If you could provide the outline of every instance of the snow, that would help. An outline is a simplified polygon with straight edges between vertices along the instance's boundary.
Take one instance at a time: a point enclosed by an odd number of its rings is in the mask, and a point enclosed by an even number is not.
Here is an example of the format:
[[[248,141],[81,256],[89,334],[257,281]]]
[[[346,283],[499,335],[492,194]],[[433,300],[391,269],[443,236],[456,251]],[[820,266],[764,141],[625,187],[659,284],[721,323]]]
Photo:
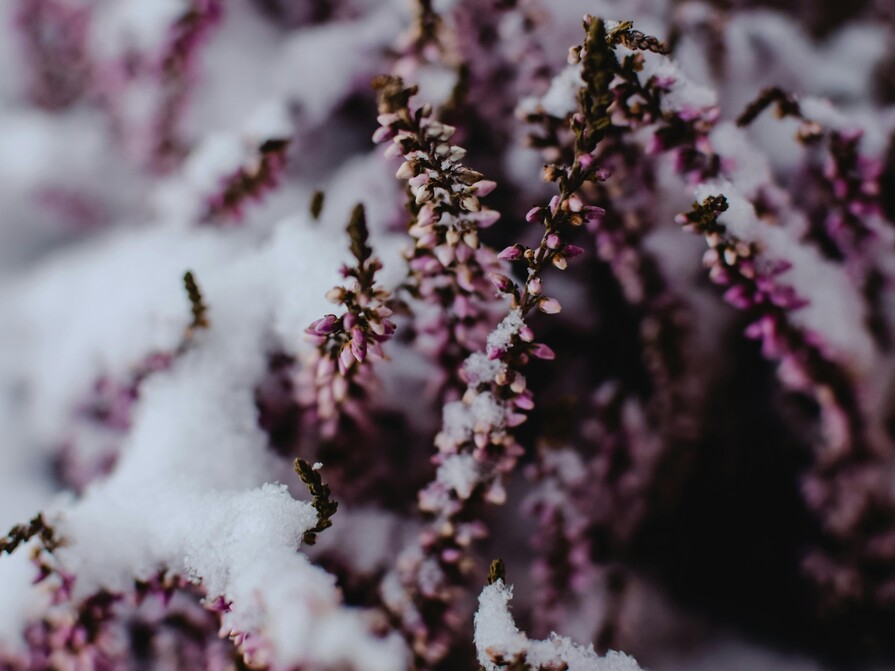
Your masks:
[[[847,116],[837,109],[829,100],[812,96],[808,96],[799,100],[799,104],[802,114],[807,118],[817,122],[826,127],[832,130],[846,130],[850,125]]]
[[[773,176],[766,155],[756,149],[745,132],[731,122],[722,122],[713,129],[709,136],[714,150],[726,159],[725,173],[747,197],[752,198],[758,196],[761,190],[773,184]]]
[[[32,584],[35,577],[35,568],[31,562],[28,553],[29,547],[24,547],[13,555],[0,557],[0,628],[0,652],[7,651],[17,653],[26,651],[25,641],[21,634],[22,623],[42,613],[50,603],[50,595]]]
[[[224,21],[210,32],[207,43],[196,53],[196,69],[199,74],[196,90],[185,113],[184,126],[186,136],[197,141],[210,132],[231,131],[250,117],[260,101],[284,99],[274,88],[276,65],[281,57],[284,41],[280,31],[249,3],[226,2]]]
[[[481,383],[493,381],[502,369],[506,367],[499,359],[490,359],[486,354],[477,352],[469,356],[463,364],[463,370],[467,379],[471,385],[476,385]]]
[[[493,659],[498,656],[509,661],[519,657],[535,668],[566,663],[568,671],[639,671],[639,667],[633,658],[618,652],[611,651],[601,658],[594,650],[592,645],[582,646],[573,643],[570,639],[553,634],[545,641],[531,640],[517,628],[509,609],[509,604],[512,597],[512,587],[506,585],[503,580],[499,580],[485,587],[479,597],[479,607],[474,619],[475,629],[475,643],[479,662],[486,671],[500,671],[507,668],[507,664],[496,664]]]
[[[333,23],[298,31],[286,41],[278,58],[272,83],[279,94],[299,104],[302,112],[312,124],[320,124],[350,91],[343,85],[347,82],[355,82],[365,87],[377,72],[378,54],[387,46],[393,43],[404,23],[401,7],[395,2],[383,2],[376,10],[357,21]]]
[[[154,0],[150,3],[143,0],[106,0],[97,4],[97,14],[90,40],[93,51],[99,58],[108,59],[123,57],[128,50],[147,51],[154,51],[159,49],[167,39],[172,24],[190,8],[187,0]]]
[[[375,507],[351,507],[340,503],[337,523],[324,533],[319,535],[311,556],[334,556],[358,575],[372,576],[393,568],[395,548],[406,546],[418,534],[419,520],[397,516]]]
[[[557,118],[564,119],[578,108],[578,94],[585,84],[582,78],[582,69],[580,64],[576,65],[568,65],[553,79],[547,92],[538,102],[543,110],[550,115]]]
[[[257,423],[253,387],[265,371],[267,350],[274,345],[291,352],[301,343],[300,331],[276,332],[285,324],[307,324],[329,308],[322,294],[338,281],[337,267],[344,256],[345,236],[321,237],[303,216],[282,220],[268,240],[252,246],[245,235],[221,236],[200,230],[162,226],[131,237],[120,236],[54,264],[16,294],[23,324],[39,324],[51,314],[68,328],[65,338],[44,330],[34,334],[21,354],[24,362],[42,362],[32,393],[49,420],[42,423],[49,439],[72,401],[101,372],[121,377],[149,350],[175,350],[188,320],[188,306],[180,282],[184,269],[193,268],[209,309],[211,328],[198,334],[170,370],[156,373],[144,383],[132,428],[113,474],[93,485],[79,502],[59,501],[49,510],[67,544],[57,555],[63,567],[76,575],[75,595],[82,598],[100,588],[120,590],[164,567],[201,581],[212,596],[221,594],[235,603],[223,624],[265,643],[251,654],[289,666],[308,663],[347,664],[383,671],[404,668],[403,645],[394,639],[380,640],[369,631],[362,612],[343,607],[333,579],[296,552],[302,534],[317,518],[309,504],[294,501],[284,487],[270,484],[280,470]],[[8,612],[0,640],[15,641],[24,623],[19,591],[0,592],[0,611]],[[5,557],[0,559],[1,572],[10,571]],[[301,249],[316,249],[316,254],[298,254]]]
[[[95,379],[105,374],[121,379],[151,351],[171,351],[179,341],[188,309],[180,282],[185,270],[193,268],[201,283],[212,265],[233,258],[239,242],[235,237],[224,239],[204,231],[187,236],[169,226],[113,235],[82,249],[74,250],[24,278],[8,292],[8,308],[22,331],[17,376],[28,380],[28,411],[41,414],[31,423],[45,440],[53,440],[78,395],[86,391]],[[65,337],[40,327],[49,320],[65,326]]]
[[[258,105],[248,118],[243,131],[249,139],[259,144],[269,139],[290,138],[294,130],[287,104],[281,100],[269,100]]]
[[[521,310],[515,308],[503,319],[487,337],[487,346],[492,349],[499,350],[505,349],[511,344],[513,337],[517,335],[525,324]]]
[[[447,486],[450,490],[455,491],[461,500],[468,499],[480,479],[478,464],[472,455],[466,454],[453,454],[447,456],[437,470],[437,480]]]
[[[46,179],[48,173],[58,172],[63,174],[69,170],[77,170],[80,166],[96,162],[104,146],[100,128],[95,125],[86,125],[83,118],[61,118],[39,112],[22,113],[5,116],[3,125],[0,129],[0,175],[3,179],[4,187],[20,190],[30,189],[39,179]]]
[[[675,83],[667,93],[663,95],[661,104],[664,111],[678,111],[686,109],[702,109],[717,105],[717,96],[713,90],[696,84],[684,74],[676,63],[663,55],[645,52],[643,62],[643,69],[640,74],[640,78],[644,82],[651,78],[673,79]],[[625,47],[620,46],[617,50],[617,54],[620,60],[633,52]]]
[[[252,652],[253,661],[288,666],[307,664],[334,666],[342,664],[379,671],[404,668],[403,648],[398,640],[379,640],[370,634],[360,611],[342,607],[333,578],[296,551],[303,533],[316,522],[316,513],[310,504],[293,500],[284,486],[266,485],[243,492],[222,491],[197,495],[177,482],[113,491],[113,486],[98,488],[79,506],[67,514],[61,530],[79,541],[58,554],[66,567],[77,572],[76,591],[87,594],[93,586],[125,588],[129,576],[121,572],[122,565],[136,570],[133,575],[149,577],[160,565],[201,582],[210,595],[220,595],[233,604],[223,616],[223,632],[231,630],[264,640],[265,646]],[[114,584],[119,574],[123,584]]]
[[[500,428],[504,425],[506,410],[505,404],[488,391],[474,393],[463,400],[452,402],[445,405],[443,416],[443,432],[453,443],[458,444],[472,439],[474,432],[480,429],[486,430],[490,427]]]
[[[726,23],[724,39],[726,45],[729,83],[725,87],[726,106],[735,114],[742,109],[757,92],[768,86],[778,86],[795,93],[827,97],[845,105],[868,100],[872,94],[873,70],[885,53],[890,38],[884,25],[854,22],[824,42],[817,44],[811,41],[792,19],[780,13],[762,10],[735,13]],[[750,87],[744,87],[740,84],[747,81]]]

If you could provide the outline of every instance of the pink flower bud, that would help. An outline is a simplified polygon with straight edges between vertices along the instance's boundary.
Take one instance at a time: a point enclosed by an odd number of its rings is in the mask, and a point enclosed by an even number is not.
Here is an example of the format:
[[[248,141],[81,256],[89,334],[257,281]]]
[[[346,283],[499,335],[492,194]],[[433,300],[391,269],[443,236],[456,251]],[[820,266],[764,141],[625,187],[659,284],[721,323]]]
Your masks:
[[[488,180],[480,180],[472,185],[472,189],[478,196],[482,197],[487,195],[495,189],[497,185],[496,181]]]
[[[494,210],[488,209],[484,209],[470,214],[469,218],[478,224],[479,228],[487,228],[491,226],[500,219],[500,213]]]
[[[482,209],[479,199],[474,196],[463,196],[460,200],[460,207],[461,207],[468,212],[477,212]]]
[[[556,356],[554,351],[548,346],[542,343],[534,343],[530,349],[530,353],[537,358],[545,360],[553,360]]]
[[[536,277],[529,281],[526,286],[530,294],[536,296],[540,295],[542,288],[542,284],[540,278]]]
[[[350,349],[351,353],[358,363],[363,363],[366,358],[367,350],[366,341],[357,341],[353,339],[350,342]]]
[[[471,269],[466,265],[461,265],[456,270],[456,277],[457,283],[462,289],[471,293],[475,291],[475,284]]]
[[[405,176],[395,175],[400,179],[407,179],[410,187],[414,189],[417,189],[430,181],[428,174],[422,173],[414,175],[412,170]],[[406,162],[402,166],[409,166],[411,162]]]
[[[415,202],[418,206],[419,205],[432,198],[433,194],[432,190],[426,186],[423,186],[416,191]]]
[[[426,226],[435,223],[436,220],[434,208],[429,204],[428,204],[422,208],[418,214],[417,223],[422,226]]]
[[[332,314],[328,314],[322,318],[315,321],[305,330],[306,333],[319,336],[324,336],[332,334],[337,329],[339,322],[339,318]]]
[[[459,549],[455,548],[447,548],[441,552],[441,558],[445,563],[449,564],[456,563],[462,557],[462,553]]]
[[[595,206],[585,206],[582,211],[587,222],[598,222],[605,216],[606,212],[603,208]]]
[[[468,317],[474,316],[475,312],[470,302],[466,296],[459,293],[455,298],[453,304],[453,311],[459,318],[464,319]]]
[[[511,427],[515,427],[520,425],[527,420],[527,416],[521,413],[511,413],[506,417],[506,422],[507,426]]]
[[[377,128],[372,137],[372,139],[375,144],[379,144],[390,139],[393,134],[391,128],[386,126],[382,126]]]
[[[338,403],[341,403],[346,400],[348,393],[348,382],[346,378],[342,376],[338,376],[334,378],[332,385],[332,393],[334,401]]]
[[[525,410],[529,411],[534,409],[534,402],[532,397],[530,393],[524,393],[515,398],[513,402],[516,407]]]
[[[315,368],[315,375],[322,380],[325,380],[332,376],[335,371],[335,363],[330,357],[326,357],[319,359]]]
[[[442,266],[449,266],[454,259],[454,249],[448,244],[439,245],[435,250],[435,254]]]
[[[344,345],[339,354],[339,372],[342,376],[346,374],[354,363],[355,359],[350,347]]]
[[[351,331],[351,338],[350,345],[352,354],[359,363],[363,363],[366,357],[367,347],[366,339],[362,330],[358,327],[354,327]]]
[[[733,306],[739,309],[744,309],[749,307],[753,302],[752,298],[748,293],[744,285],[736,285],[727,290],[724,295],[724,299]]]
[[[534,207],[529,210],[525,216],[526,221],[529,223],[537,223],[540,217],[542,212],[542,208],[538,207]]]
[[[417,241],[417,247],[425,249],[430,249],[435,247],[438,242],[438,237],[436,233],[432,232],[420,237]]]
[[[547,314],[555,314],[561,312],[561,305],[556,299],[544,297],[538,301],[538,308],[543,312]]]
[[[503,485],[498,482],[494,482],[486,492],[485,497],[488,502],[494,505],[501,505],[506,502],[507,494]]]
[[[505,275],[498,273],[490,273],[488,276],[499,292],[504,293],[510,293],[515,287],[513,281]]]
[[[341,287],[334,287],[325,294],[325,298],[329,301],[333,303],[340,303],[344,300],[345,296],[345,289]]]
[[[521,259],[523,255],[523,246],[516,244],[505,248],[498,256],[499,259],[510,261],[515,261]]]

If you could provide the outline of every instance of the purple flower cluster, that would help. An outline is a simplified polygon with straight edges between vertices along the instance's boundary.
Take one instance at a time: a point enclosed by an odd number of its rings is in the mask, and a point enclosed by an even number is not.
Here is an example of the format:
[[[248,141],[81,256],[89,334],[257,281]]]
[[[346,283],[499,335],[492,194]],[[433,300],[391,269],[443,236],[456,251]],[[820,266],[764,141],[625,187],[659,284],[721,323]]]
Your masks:
[[[496,183],[462,164],[466,149],[449,143],[456,129],[435,119],[430,105],[412,109],[409,104],[417,88],[406,86],[400,78],[385,77],[374,82],[379,94],[379,127],[372,139],[378,143],[391,142],[386,152],[387,157],[403,159],[395,177],[408,183],[408,209],[412,217],[407,230],[415,244],[405,252],[408,264],[407,290],[415,298],[437,310],[419,320],[417,328],[429,341],[427,347],[447,371],[455,367],[468,355],[480,347],[487,333],[489,304],[493,301],[487,274],[501,268],[492,249],[480,243],[479,232],[497,222],[500,214],[479,201],[496,187]]]
[[[355,265],[342,267],[341,274],[348,281],[346,285],[335,287],[326,294],[327,299],[345,310],[341,316],[329,314],[313,322],[305,331],[307,339],[317,347],[305,363],[305,369],[313,379],[306,383],[305,395],[312,401],[324,435],[331,437],[335,434],[340,417],[344,415],[363,422],[363,400],[369,380],[371,362],[387,358],[381,346],[395,333],[395,325],[390,319],[392,311],[387,305],[390,299],[390,292],[376,284],[376,273],[383,267],[368,245],[368,234],[363,206],[358,204],[352,213],[348,228]]]

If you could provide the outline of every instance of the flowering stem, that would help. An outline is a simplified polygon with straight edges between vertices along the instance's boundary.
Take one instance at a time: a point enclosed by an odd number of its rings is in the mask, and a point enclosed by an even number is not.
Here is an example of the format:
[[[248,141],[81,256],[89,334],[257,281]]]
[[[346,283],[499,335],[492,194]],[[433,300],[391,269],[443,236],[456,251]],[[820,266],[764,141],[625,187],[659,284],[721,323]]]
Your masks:
[[[442,340],[435,353],[447,375],[446,388],[461,386],[456,372],[464,358],[479,347],[484,339],[489,305],[494,300],[487,274],[501,268],[492,250],[479,243],[479,230],[495,224],[500,215],[482,204],[479,199],[491,192],[497,185],[461,163],[466,153],[462,147],[448,144],[456,129],[433,118],[431,106],[411,108],[410,101],[417,89],[397,77],[382,76],[373,81],[378,93],[380,126],[372,138],[377,142],[392,141],[385,155],[404,159],[395,176],[408,182],[409,192],[408,209],[413,217],[408,229],[415,246],[404,253],[408,261],[408,278],[404,288],[415,298],[438,308],[438,312],[420,329]]]
[[[318,346],[307,362],[306,369],[313,378],[310,395],[319,417],[324,423],[324,434],[331,438],[335,433],[339,418],[348,401],[365,396],[365,372],[369,358],[386,358],[380,346],[394,334],[395,327],[389,318],[393,312],[386,306],[391,293],[375,284],[376,274],[381,268],[381,262],[374,256],[368,242],[368,233],[363,205],[358,204],[353,211],[347,228],[354,265],[343,267],[341,272],[348,282],[329,291],[326,298],[346,309],[341,316],[329,314],[313,322],[305,331],[307,338]]]

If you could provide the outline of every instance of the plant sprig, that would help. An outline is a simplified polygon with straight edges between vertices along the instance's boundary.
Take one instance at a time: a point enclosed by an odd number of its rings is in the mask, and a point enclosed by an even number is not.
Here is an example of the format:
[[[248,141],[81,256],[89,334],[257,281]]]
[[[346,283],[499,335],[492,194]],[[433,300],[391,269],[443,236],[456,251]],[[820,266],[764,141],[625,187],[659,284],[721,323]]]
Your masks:
[[[367,226],[364,206],[359,202],[352,211],[347,228],[350,243],[349,248],[357,263],[356,268],[349,269],[349,275],[356,278],[362,290],[369,290],[373,288],[375,272],[380,268],[380,263],[368,263],[374,252],[369,244],[369,231]]]
[[[303,543],[313,546],[316,542],[317,534],[332,526],[332,518],[338,507],[338,502],[332,499],[330,486],[324,483],[320,474],[307,460],[297,458],[294,463],[294,469],[313,497],[312,504],[317,512],[317,524],[312,528],[306,531],[303,536]]]
[[[325,192],[321,190],[315,190],[312,195],[311,201],[309,207],[309,211],[313,220],[318,221],[322,213],[325,202]]]
[[[0,538],[0,553],[12,554],[20,546],[35,537],[39,538],[44,548],[51,551],[60,545],[54,529],[45,521],[43,515],[39,513],[29,523],[16,525],[11,529],[5,537]]]
[[[208,318],[208,308],[204,301],[203,296],[194,275],[192,271],[189,270],[185,272],[183,279],[185,289],[191,306],[192,320],[187,330],[189,335],[199,329],[205,329],[210,326],[210,322]]]
[[[490,565],[487,580],[487,584],[490,585],[500,580],[505,582],[506,576],[506,571],[504,561],[498,558],[493,560]]]
[[[594,17],[586,24],[587,34],[583,47],[576,55],[582,61],[582,76],[587,83],[579,93],[579,112],[571,118],[571,129],[575,137],[575,157],[571,165],[548,164],[544,169],[545,180],[558,184],[560,193],[552,198],[548,207],[534,207],[525,218],[531,223],[541,222],[545,228],[540,244],[533,249],[517,244],[502,251],[499,257],[511,261],[524,260],[527,266],[527,278],[524,288],[520,289],[508,277],[501,275],[491,277],[498,290],[511,296],[512,307],[519,308],[524,316],[536,307],[549,315],[560,311],[560,305],[555,299],[541,296],[541,275],[551,265],[561,270],[567,268],[567,260],[584,252],[580,247],[563,242],[560,235],[568,227],[575,228],[590,220],[598,220],[606,213],[602,208],[585,205],[579,193],[585,183],[605,180],[609,174],[597,166],[594,159],[594,152],[611,125],[609,108],[613,101],[611,86],[616,59],[603,20]]]
[[[778,117],[801,116],[801,110],[798,102],[795,97],[787,93],[779,87],[771,87],[762,91],[757,98],[748,105],[736,120],[737,127],[747,127],[760,116],[764,110],[776,103],[777,107],[777,113]]]

